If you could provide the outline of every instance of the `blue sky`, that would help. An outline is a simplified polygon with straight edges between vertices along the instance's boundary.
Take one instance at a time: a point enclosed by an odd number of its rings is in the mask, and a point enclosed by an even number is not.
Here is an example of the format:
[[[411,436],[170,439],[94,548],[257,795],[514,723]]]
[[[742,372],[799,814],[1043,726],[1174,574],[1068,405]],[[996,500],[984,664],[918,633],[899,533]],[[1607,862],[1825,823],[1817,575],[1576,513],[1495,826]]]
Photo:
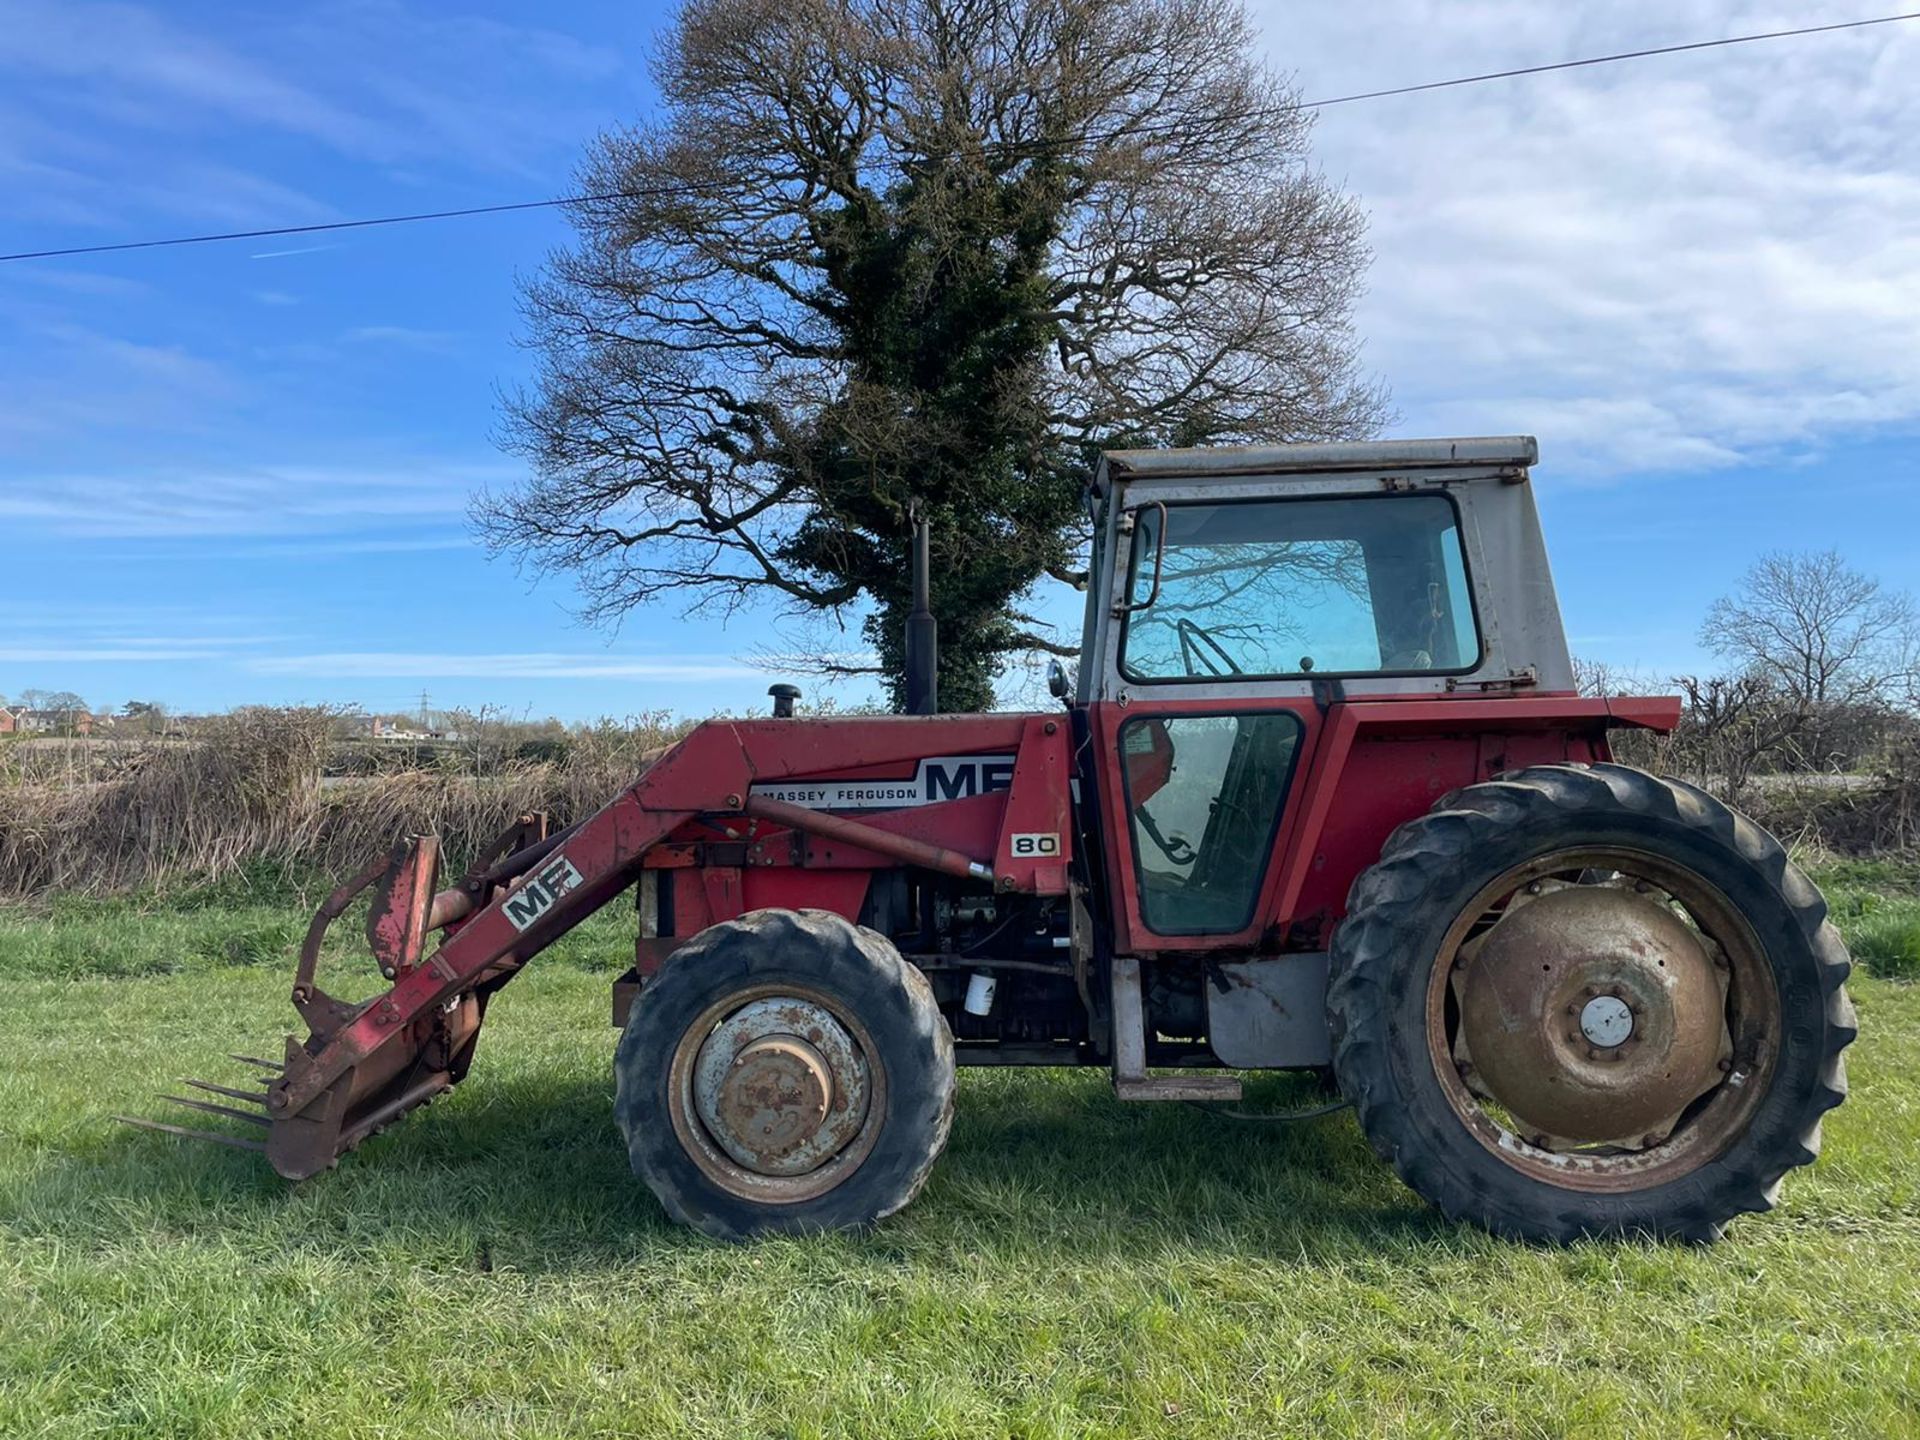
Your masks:
[[[1320,117],[1315,155],[1369,210],[1376,258],[1359,318],[1369,365],[1393,387],[1402,434],[1532,431],[1541,437],[1540,493],[1570,632],[1578,653],[1658,674],[1704,665],[1692,638],[1702,611],[1764,549],[1833,547],[1898,588],[1920,587],[1914,442],[1920,399],[1920,23],[1340,107]],[[792,641],[772,614],[718,623],[647,611],[612,636],[575,623],[570,587],[486,558],[465,521],[469,495],[517,474],[494,444],[499,392],[525,378],[514,289],[568,233],[551,211],[479,220],[0,267],[0,694],[71,688],[98,705],[152,697],[181,710],[315,699],[385,709],[489,704],[566,718],[756,706],[773,678],[753,657]],[[0,0],[0,252],[536,198],[562,191],[591,135],[648,113],[645,57],[659,7],[361,3],[101,5],[65,0]],[[1591,53],[1874,13],[1870,7],[1511,0],[1269,0],[1254,6],[1273,56],[1312,98]],[[1050,614],[1076,614],[1065,594],[1039,597]]]

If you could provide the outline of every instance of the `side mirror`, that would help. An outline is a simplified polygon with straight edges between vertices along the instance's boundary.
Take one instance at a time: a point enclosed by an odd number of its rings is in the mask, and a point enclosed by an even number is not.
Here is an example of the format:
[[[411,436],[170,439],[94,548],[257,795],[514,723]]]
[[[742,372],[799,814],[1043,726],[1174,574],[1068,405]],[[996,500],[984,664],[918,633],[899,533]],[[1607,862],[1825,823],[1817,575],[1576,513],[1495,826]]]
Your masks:
[[[1054,658],[1049,661],[1047,673],[1047,685],[1049,693],[1053,698],[1064,701],[1068,700],[1072,687],[1070,678],[1064,666],[1058,658]]]
[[[1144,600],[1136,601],[1129,598],[1116,598],[1112,613],[1117,617],[1152,608],[1158,601],[1161,591],[1167,524],[1167,506],[1161,502],[1152,502],[1121,517],[1121,533],[1132,537],[1134,559],[1129,566],[1127,597],[1136,589],[1142,567],[1138,549],[1142,538],[1141,521],[1151,521],[1153,559],[1149,592]]]

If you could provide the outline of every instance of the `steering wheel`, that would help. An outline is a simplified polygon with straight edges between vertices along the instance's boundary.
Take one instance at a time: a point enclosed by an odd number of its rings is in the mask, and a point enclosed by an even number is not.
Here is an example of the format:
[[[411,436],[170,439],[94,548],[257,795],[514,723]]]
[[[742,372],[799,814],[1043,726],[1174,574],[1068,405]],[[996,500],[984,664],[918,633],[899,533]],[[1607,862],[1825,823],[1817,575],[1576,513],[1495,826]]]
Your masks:
[[[1241,674],[1243,670],[1219,640],[1211,632],[1192,620],[1181,618],[1174,623],[1179,640],[1182,662],[1187,676]],[[1196,660],[1206,666],[1204,671],[1196,668]]]
[[[1192,862],[1197,856],[1197,850],[1185,836],[1177,834],[1170,836],[1163,834],[1144,806],[1138,806],[1134,813],[1142,828],[1154,844],[1167,859],[1176,866],[1184,866]]]

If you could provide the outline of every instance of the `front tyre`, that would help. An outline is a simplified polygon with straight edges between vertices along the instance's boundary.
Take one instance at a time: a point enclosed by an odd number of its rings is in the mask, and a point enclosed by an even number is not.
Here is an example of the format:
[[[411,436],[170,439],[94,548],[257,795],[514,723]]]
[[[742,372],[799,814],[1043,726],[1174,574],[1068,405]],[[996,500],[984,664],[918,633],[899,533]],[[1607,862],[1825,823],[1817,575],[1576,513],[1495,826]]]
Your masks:
[[[924,976],[881,935],[820,910],[761,910],[709,927],[680,948],[634,1003],[615,1056],[615,1112],[634,1167],[673,1219],[725,1240],[866,1226],[902,1208],[918,1192],[947,1140],[956,1085],[952,1038]]]
[[[1329,1001],[1336,1073],[1372,1145],[1411,1187],[1447,1214],[1510,1236],[1563,1242],[1584,1235],[1646,1234],[1709,1241],[1738,1213],[1771,1209],[1786,1171],[1816,1159],[1822,1115],[1846,1097],[1842,1049],[1855,1037],[1854,1013],[1842,986],[1850,964],[1820,895],[1769,834],[1699,790],[1619,765],[1541,765],[1456,792],[1391,836],[1379,861],[1356,880],[1332,947]]]

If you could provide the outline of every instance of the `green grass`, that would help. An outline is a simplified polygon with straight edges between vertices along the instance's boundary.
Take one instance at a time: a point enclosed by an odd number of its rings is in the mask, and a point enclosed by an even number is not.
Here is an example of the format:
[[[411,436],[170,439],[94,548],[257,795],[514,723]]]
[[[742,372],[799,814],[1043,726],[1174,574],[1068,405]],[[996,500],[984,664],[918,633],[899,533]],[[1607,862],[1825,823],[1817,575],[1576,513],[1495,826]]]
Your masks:
[[[1849,860],[1831,862],[1819,868],[1818,875],[1836,921],[1842,927],[1857,965],[1875,975],[1920,981],[1920,865],[1913,862]]]
[[[1120,1107],[1099,1074],[967,1073],[949,1151],[917,1204],[873,1233],[725,1248],[669,1226],[628,1172],[611,1120],[606,981],[622,961],[630,915],[611,913],[533,967],[494,1006],[471,1081],[313,1182],[288,1188],[256,1157],[112,1126],[110,1112],[159,1113],[149,1093],[177,1074],[217,1075],[224,1052],[272,1045],[289,1022],[287,954],[305,922],[289,896],[246,886],[165,903],[68,902],[48,913],[0,912],[0,1436],[1022,1435],[1900,1436],[1920,1430],[1920,987],[1869,977],[1853,982],[1864,1032],[1849,1056],[1854,1098],[1830,1119],[1821,1164],[1790,1179],[1781,1210],[1742,1220],[1717,1248],[1592,1243],[1559,1250],[1504,1243],[1436,1219],[1366,1149],[1349,1114],[1295,1127],[1240,1126],[1184,1108]],[[1897,874],[1824,874],[1854,943],[1916,925]],[[1255,1104],[1300,1098],[1289,1080],[1257,1084]]]

